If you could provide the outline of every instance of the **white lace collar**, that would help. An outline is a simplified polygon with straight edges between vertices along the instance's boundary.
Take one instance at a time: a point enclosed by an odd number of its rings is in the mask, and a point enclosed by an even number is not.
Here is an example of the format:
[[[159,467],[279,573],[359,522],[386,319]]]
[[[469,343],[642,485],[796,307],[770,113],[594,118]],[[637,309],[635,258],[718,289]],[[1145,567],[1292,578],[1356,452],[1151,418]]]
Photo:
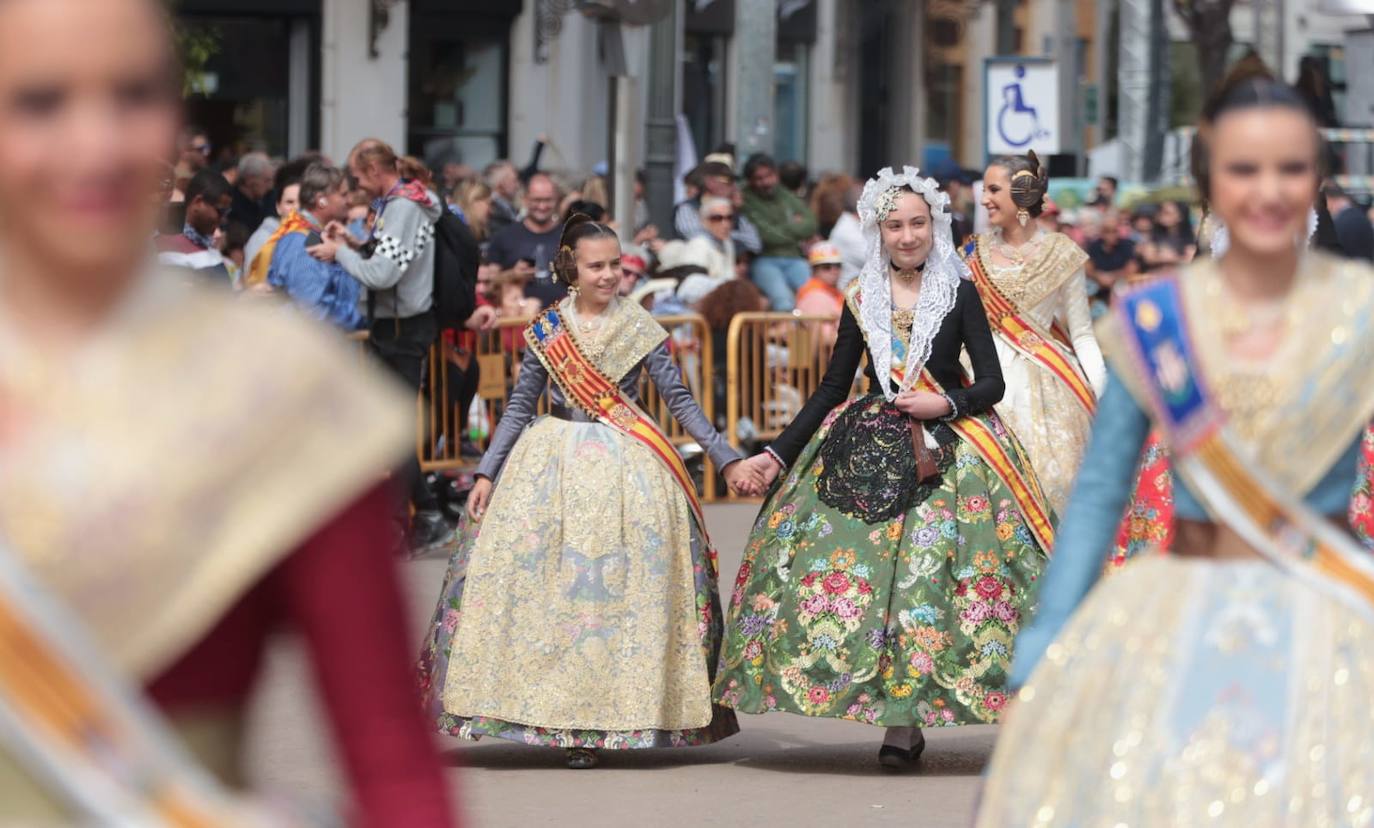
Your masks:
[[[882,392],[890,402],[896,395],[890,384],[892,357],[892,308],[890,277],[890,258],[882,245],[879,224],[891,209],[896,191],[906,187],[921,195],[929,205],[932,218],[933,247],[925,263],[918,299],[914,307],[902,391],[906,390],[915,382],[931,353],[933,340],[955,303],[960,280],[968,273],[953,244],[948,196],[939,190],[934,179],[920,177],[918,169],[906,166],[901,174],[894,174],[892,168],[885,168],[866,183],[858,205],[858,215],[867,246],[866,261],[857,279],[859,317]]]

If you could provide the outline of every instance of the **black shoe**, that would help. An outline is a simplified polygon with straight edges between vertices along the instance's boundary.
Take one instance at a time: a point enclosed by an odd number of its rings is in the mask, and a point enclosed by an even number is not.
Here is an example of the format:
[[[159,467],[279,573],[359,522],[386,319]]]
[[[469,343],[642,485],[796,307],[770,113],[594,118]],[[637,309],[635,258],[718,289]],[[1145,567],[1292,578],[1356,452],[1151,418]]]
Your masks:
[[[415,514],[411,523],[410,549],[412,557],[419,557],[451,541],[454,535],[454,531],[439,511],[422,511]]]
[[[925,748],[925,739],[923,733],[918,732],[916,738],[911,748],[905,750],[894,746],[886,745],[881,746],[879,754],[879,763],[883,768],[891,770],[907,770],[917,763]]]
[[[599,760],[595,750],[588,748],[571,748],[567,750],[567,766],[571,769],[589,769],[597,767]]]
[[[441,486],[438,494],[440,502],[440,510],[450,525],[458,525],[465,512],[465,503],[470,490],[460,488],[460,481],[456,478],[450,478]]]

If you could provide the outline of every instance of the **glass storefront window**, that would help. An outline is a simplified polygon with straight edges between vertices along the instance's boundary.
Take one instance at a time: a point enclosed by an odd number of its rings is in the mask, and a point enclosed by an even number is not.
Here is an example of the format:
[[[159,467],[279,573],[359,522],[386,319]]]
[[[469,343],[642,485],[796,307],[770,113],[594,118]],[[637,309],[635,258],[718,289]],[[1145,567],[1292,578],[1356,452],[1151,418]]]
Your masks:
[[[410,149],[436,170],[451,162],[463,163],[478,170],[505,155],[505,127],[506,39],[457,32],[429,33],[416,31],[411,51]]]
[[[780,161],[797,161],[805,164],[807,160],[807,144],[809,85],[809,48],[804,42],[779,42],[774,70],[775,96],[774,109],[775,131],[774,155]]]
[[[683,85],[683,110],[689,124],[698,157],[703,157],[725,140],[725,37],[689,33],[685,36],[682,61]]]
[[[246,151],[260,150],[281,158],[289,151],[289,84],[284,81],[291,76],[292,24],[290,18],[197,16],[183,21],[185,27],[209,35],[215,44],[214,52],[205,65],[198,92],[189,97],[187,104],[189,122],[207,131],[215,148],[215,160],[231,160]]]

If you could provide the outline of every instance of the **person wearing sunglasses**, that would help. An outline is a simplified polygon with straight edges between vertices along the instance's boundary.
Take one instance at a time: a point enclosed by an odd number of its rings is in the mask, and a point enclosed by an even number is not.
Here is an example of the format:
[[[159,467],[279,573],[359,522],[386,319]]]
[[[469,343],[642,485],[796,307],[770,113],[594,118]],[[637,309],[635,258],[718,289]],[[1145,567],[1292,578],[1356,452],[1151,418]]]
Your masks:
[[[633,247],[627,247],[622,254],[621,263],[621,270],[622,274],[618,292],[620,296],[625,297],[631,295],[645,280],[648,270],[647,256],[640,249]]]
[[[232,192],[228,181],[219,173],[210,169],[203,169],[192,177],[185,191],[185,220],[181,233],[159,235],[156,240],[159,261],[165,265],[194,273],[218,284],[229,286],[231,279],[222,254],[214,240],[215,232],[223,226],[232,202]]]
[[[183,129],[179,137],[178,146],[179,162],[188,166],[192,173],[197,172],[208,165],[213,149],[213,145],[204,129],[191,125]]]

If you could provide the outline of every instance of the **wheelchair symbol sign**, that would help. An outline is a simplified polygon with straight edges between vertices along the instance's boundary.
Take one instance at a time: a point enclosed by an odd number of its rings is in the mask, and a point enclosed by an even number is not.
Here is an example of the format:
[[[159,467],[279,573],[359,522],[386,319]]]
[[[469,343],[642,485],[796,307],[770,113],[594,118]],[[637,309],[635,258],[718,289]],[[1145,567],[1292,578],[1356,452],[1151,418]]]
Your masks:
[[[986,68],[986,130],[989,154],[1022,153],[1029,149],[1051,154],[1058,151],[1057,127],[1058,113],[1057,71],[1052,62],[1000,61],[990,60]]]

